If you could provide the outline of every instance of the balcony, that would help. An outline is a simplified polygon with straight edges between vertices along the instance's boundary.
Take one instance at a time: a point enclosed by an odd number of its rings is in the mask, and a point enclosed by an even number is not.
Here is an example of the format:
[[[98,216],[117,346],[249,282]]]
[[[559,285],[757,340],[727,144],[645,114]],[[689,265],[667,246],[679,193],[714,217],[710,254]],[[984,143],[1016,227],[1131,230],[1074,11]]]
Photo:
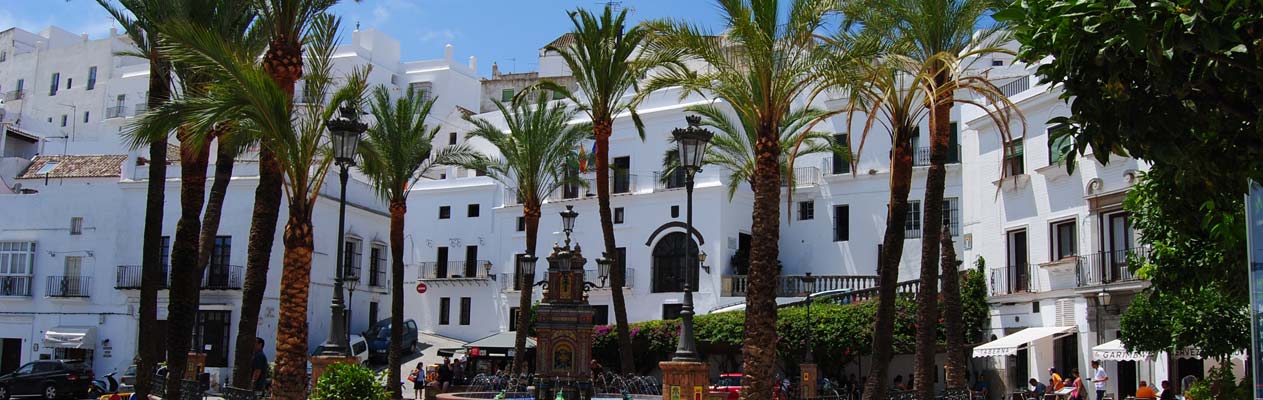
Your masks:
[[[1000,92],[1007,97],[1011,98],[1031,88],[1030,85],[1031,77],[1028,75],[1023,75],[999,87]]]
[[[123,106],[116,106],[112,107],[107,107],[105,119],[123,118],[126,114],[126,108]]]
[[[134,110],[132,115],[138,117],[143,115],[148,109],[148,103],[139,103],[134,106]]]
[[[794,181],[795,187],[805,187],[814,186],[820,183],[821,177],[820,169],[813,167],[796,167],[793,172],[794,174]],[[782,176],[781,181],[782,186],[788,186],[789,182],[786,176]]]
[[[624,288],[634,288],[634,270],[629,268],[625,268]],[[584,271],[586,280],[595,283],[601,283],[597,269],[585,269]],[[610,285],[612,280],[606,279],[604,283],[605,287],[592,289],[598,291],[610,291],[611,289]]]
[[[85,298],[90,296],[91,277],[81,276],[49,276],[47,280],[46,293],[46,297],[69,298]]]
[[[1107,251],[1098,252],[1078,257],[1078,286],[1093,286],[1139,280],[1135,275],[1135,271],[1148,260],[1148,248],[1140,247],[1125,250]]]
[[[857,291],[877,287],[878,276],[870,275],[824,275],[815,277],[814,293],[833,290],[848,290]],[[805,276],[799,275],[777,276],[776,297],[805,297],[812,289],[811,285],[802,281]],[[729,275],[722,277],[721,290],[721,295],[727,297],[742,297],[746,295],[748,284],[748,275]]]
[[[570,186],[571,185],[564,186],[548,196],[548,201],[559,201],[583,198],[596,198],[598,190],[595,176],[579,178],[584,182],[586,187],[578,185]],[[611,195],[626,194],[637,192],[637,175],[621,173],[612,173],[609,182]]]
[[[12,90],[14,91],[3,92],[3,101],[13,101],[20,100],[24,98],[24,90]]]
[[[654,173],[655,191],[671,190],[685,188],[686,184],[686,174],[683,169],[677,169],[665,177],[663,171],[655,171]]]
[[[203,277],[201,287],[204,290],[237,290],[242,289],[244,268],[242,266],[228,265],[209,265],[206,270]]]
[[[121,265],[116,267],[115,288],[119,290],[136,290],[141,289],[143,272],[142,271],[142,266],[138,265]],[[163,264],[161,272],[161,278],[159,289],[168,289],[168,267]]]
[[[492,262],[485,260],[470,260],[466,261],[428,262],[423,262],[419,264],[419,273],[418,278],[423,281],[445,281],[449,280],[454,281],[487,280],[491,279],[490,271],[492,267]]]
[[[31,297],[32,276],[0,276],[0,296],[11,297]]]
[[[1039,275],[1037,266],[1033,264],[1022,264],[990,269],[989,274],[991,293],[992,296],[1039,292],[1040,288],[1038,279]]]

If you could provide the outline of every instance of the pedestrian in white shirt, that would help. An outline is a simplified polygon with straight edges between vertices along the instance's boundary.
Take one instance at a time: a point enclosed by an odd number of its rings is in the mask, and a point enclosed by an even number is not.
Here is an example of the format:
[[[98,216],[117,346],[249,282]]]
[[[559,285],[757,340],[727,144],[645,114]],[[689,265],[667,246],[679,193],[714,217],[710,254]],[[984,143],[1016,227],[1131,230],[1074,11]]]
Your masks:
[[[1096,392],[1096,400],[1104,400],[1104,396],[1106,388],[1106,383],[1109,379],[1104,369],[1101,365],[1100,361],[1094,360],[1090,363],[1094,370],[1094,374],[1092,381],[1094,384]]]

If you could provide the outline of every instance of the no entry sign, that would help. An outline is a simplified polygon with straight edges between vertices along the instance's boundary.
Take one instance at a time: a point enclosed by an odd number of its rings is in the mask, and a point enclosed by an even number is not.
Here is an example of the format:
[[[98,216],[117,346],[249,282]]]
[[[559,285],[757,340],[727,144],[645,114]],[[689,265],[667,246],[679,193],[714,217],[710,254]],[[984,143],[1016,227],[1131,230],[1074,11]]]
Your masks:
[[[416,290],[418,294],[423,294],[427,291],[428,287],[425,282],[418,282],[416,286]]]

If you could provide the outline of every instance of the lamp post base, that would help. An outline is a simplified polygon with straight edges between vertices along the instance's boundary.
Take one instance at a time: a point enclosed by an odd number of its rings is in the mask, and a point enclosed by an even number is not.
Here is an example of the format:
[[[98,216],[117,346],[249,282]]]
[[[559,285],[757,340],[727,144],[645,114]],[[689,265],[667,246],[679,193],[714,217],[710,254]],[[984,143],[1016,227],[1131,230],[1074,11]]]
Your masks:
[[[359,360],[355,357],[345,356],[316,355],[309,358],[311,365],[311,387],[314,388],[320,377],[327,368],[332,365],[341,363],[346,364],[357,364]]]
[[[662,390],[663,400],[699,400],[706,399],[709,385],[709,367],[706,363],[693,361],[664,361],[659,363],[663,379],[663,386]]]
[[[818,366],[814,363],[805,363],[800,365],[800,370],[801,380],[800,385],[801,389],[800,393],[803,398],[813,398],[817,397]]]

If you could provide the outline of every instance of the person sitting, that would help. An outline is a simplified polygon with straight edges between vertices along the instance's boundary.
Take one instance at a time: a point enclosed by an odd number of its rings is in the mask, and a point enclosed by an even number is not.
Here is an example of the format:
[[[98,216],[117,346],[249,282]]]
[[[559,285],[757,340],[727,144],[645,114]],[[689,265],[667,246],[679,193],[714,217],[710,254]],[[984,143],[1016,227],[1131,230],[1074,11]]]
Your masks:
[[[1137,389],[1134,396],[1138,399],[1157,399],[1157,395],[1152,388],[1148,385],[1146,381],[1141,380]]]
[[[901,391],[905,391],[910,390],[908,386],[904,384],[902,375],[896,375],[893,382],[893,386],[894,390]]]
[[[1031,387],[1031,392],[1034,398],[1038,399],[1042,399],[1047,392],[1047,385],[1041,383],[1038,379],[1034,378],[1030,378],[1028,383]]]
[[[978,399],[988,399],[989,393],[989,384],[982,373],[978,373],[976,376],[975,383],[972,389],[972,393],[971,398]]]
[[[1162,391],[1160,395],[1160,400],[1177,400],[1177,394],[1173,388],[1168,380],[1161,381],[1161,387]]]

